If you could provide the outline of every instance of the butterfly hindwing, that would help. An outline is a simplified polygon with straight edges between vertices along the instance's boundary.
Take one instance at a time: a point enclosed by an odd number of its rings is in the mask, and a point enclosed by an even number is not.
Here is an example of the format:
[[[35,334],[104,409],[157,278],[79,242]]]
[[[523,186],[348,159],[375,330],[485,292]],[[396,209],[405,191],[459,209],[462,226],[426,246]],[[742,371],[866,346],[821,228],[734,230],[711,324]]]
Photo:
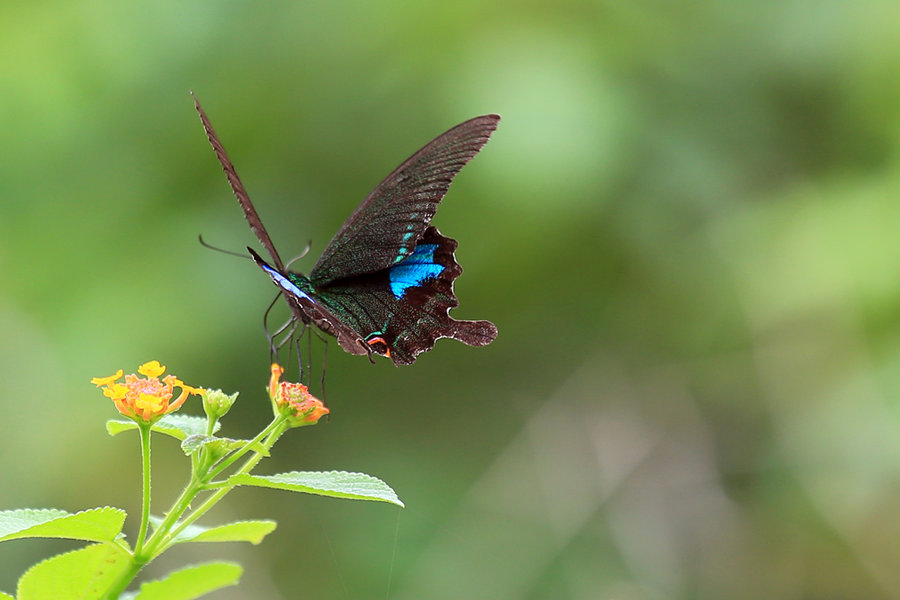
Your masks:
[[[449,337],[473,346],[487,345],[497,337],[496,327],[488,321],[457,321],[447,313],[459,304],[453,290],[453,281],[463,272],[453,255],[458,243],[451,238],[441,235],[436,228],[429,226],[408,258],[390,267],[369,274],[336,280],[326,285],[316,287],[315,292],[324,306],[357,332],[374,351],[388,356],[397,364],[411,364],[419,353],[430,350],[438,338]]]

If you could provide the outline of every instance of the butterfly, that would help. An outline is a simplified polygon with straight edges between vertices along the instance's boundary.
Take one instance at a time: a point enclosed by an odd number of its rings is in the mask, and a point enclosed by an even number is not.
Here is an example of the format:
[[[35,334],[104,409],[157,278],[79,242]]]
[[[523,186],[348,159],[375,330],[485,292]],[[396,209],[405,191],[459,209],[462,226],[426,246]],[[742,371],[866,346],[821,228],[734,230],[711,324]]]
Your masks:
[[[456,174],[479,152],[499,124],[500,116],[491,114],[472,118],[443,133],[421,148],[381,181],[344,222],[307,276],[286,269],[204,110],[194,96],[194,102],[205,131],[252,231],[271,257],[271,265],[252,249],[247,248],[256,264],[271,277],[292,310],[293,319],[316,325],[322,332],[334,336],[343,350],[354,355],[380,355],[390,358],[395,365],[413,364],[418,354],[430,350],[438,338],[449,337],[471,346],[485,346],[497,338],[497,329],[491,321],[456,321],[448,311],[459,304],[452,285],[462,271],[454,256],[458,241],[441,234],[430,222]]]

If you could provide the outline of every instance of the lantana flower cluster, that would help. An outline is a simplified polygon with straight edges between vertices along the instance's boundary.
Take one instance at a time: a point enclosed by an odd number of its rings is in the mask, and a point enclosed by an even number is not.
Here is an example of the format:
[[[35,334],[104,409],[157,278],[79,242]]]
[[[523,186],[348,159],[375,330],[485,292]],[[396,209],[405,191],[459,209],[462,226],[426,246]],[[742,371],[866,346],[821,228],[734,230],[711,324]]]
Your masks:
[[[213,409],[217,417],[222,416],[234,402],[236,395],[227,396],[217,390],[208,390],[187,385],[171,373],[160,379],[167,369],[156,360],[143,364],[138,369],[138,374],[131,373],[123,376],[122,368],[111,376],[94,378],[90,381],[101,388],[105,396],[111,399],[120,413],[136,422],[151,423],[181,407],[190,395],[201,396],[208,409]],[[279,380],[285,369],[273,362],[268,390],[275,414],[285,416],[290,427],[298,427],[317,423],[321,417],[330,412],[323,402],[313,396],[304,384]],[[173,400],[176,388],[180,389],[179,395]]]
[[[124,376],[124,384],[119,381],[124,375],[121,368],[112,376],[94,378],[90,381],[102,389],[104,394],[111,399],[121,414],[138,422],[152,423],[165,415],[178,409],[190,395],[199,395],[205,390],[186,384],[170,373],[160,380],[167,367],[154,360],[141,365],[137,370],[140,375],[131,373]],[[175,388],[181,389],[178,397],[173,401]]]

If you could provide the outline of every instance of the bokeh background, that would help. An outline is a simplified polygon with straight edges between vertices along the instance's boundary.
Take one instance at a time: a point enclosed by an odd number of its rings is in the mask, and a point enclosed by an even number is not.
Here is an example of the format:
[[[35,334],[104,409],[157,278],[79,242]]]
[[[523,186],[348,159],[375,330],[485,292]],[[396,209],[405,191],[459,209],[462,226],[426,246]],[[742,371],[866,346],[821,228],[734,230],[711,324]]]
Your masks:
[[[380,476],[397,490],[407,509],[254,489],[234,492],[207,521],[273,517],[280,526],[261,546],[207,545],[180,548],[144,574],[153,578],[184,563],[224,558],[244,563],[244,581],[215,598],[560,599],[872,599],[900,597],[900,81],[900,12],[893,1],[827,2],[808,1],[308,2],[45,1],[0,3],[0,508],[56,507],[74,511],[107,503],[137,513],[139,481],[136,439],[106,436],[103,423],[115,413],[88,379],[157,358],[188,383],[243,393],[225,425],[231,436],[251,436],[267,422],[268,351],[260,320],[274,288],[251,263],[201,248],[196,234],[233,251],[255,243],[202,132],[187,91],[201,98],[283,256],[313,248],[295,267],[307,271],[345,217],[378,181],[420,145],[465,118],[496,111],[504,118],[494,138],[460,175],[433,222],[460,242],[457,318],[491,318],[501,331],[495,344],[475,350],[445,339],[408,369],[342,354],[333,343],[327,360],[330,422],[286,436],[259,472],[343,468]],[[155,510],[161,511],[185,482],[187,467],[174,442],[160,437],[155,447]],[[26,566],[75,544],[17,541],[0,545],[0,588],[9,592]]]

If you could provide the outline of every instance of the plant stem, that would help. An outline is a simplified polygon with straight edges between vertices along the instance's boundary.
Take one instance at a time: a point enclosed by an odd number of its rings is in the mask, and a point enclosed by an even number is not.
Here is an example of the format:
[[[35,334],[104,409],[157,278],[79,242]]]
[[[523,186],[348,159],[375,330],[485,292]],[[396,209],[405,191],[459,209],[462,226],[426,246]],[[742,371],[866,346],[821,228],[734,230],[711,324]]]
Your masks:
[[[185,519],[178,523],[182,515],[187,511],[198,492],[202,491],[207,483],[242,456],[261,443],[267,452],[286,429],[285,419],[277,416],[272,422],[242,448],[220,464],[205,473],[196,473],[175,502],[163,521],[155,531],[147,543],[144,553],[148,561],[164,552],[179,533],[210,509],[229,491],[233,489],[233,485],[219,488]],[[253,468],[263,457],[263,452],[255,451],[254,455],[249,458],[239,472],[244,473]],[[173,528],[177,522],[177,527]]]
[[[166,549],[168,545],[178,534],[208,511],[229,492],[233,489],[236,485],[225,485],[214,492],[197,508],[166,535],[163,541],[159,543],[159,550],[154,552],[154,557]],[[262,436],[268,434],[267,438],[262,443],[267,452],[288,428],[287,418],[277,417],[268,427],[236,454],[241,456],[248,449],[258,443]],[[234,475],[247,473],[252,470],[264,456],[262,452],[256,451],[234,474]],[[212,476],[221,472],[223,467],[215,470]]]
[[[147,561],[160,554],[165,548],[159,549],[170,528],[174,525],[185,511],[189,508],[191,503],[198,492],[202,490],[203,485],[201,481],[193,476],[191,480],[173,504],[161,524],[157,527],[145,546],[142,558]]]
[[[116,600],[146,564],[166,550],[178,534],[208,511],[236,486],[227,485],[217,489],[196,509],[181,522],[177,522],[190,507],[191,503],[206,484],[249,452],[253,452],[235,474],[244,474],[252,470],[268,452],[274,444],[289,427],[285,417],[278,416],[265,428],[242,448],[204,473],[193,473],[190,481],[176,500],[160,525],[148,539],[150,507],[150,424],[139,424],[142,454],[143,480],[143,497],[141,522],[131,564],[110,588],[105,598],[109,600]],[[262,449],[253,450],[261,445]]]
[[[116,581],[109,587],[107,592],[102,598],[105,600],[118,600],[120,596],[146,563],[146,561],[140,561],[134,558],[128,569],[122,573]]]
[[[151,498],[151,448],[150,444],[151,436],[151,426],[149,423],[139,422],[138,427],[140,434],[142,462],[142,507],[141,520],[137,539],[134,550],[134,554],[136,557],[141,554],[149,525],[150,506]]]
[[[151,423],[137,422],[140,437],[142,464],[142,505],[141,520],[137,539],[133,553],[131,564],[110,587],[104,599],[117,600],[122,593],[145,565],[149,561],[141,555],[149,526],[149,521],[151,494]]]
[[[253,450],[256,445],[262,442],[264,446],[268,451],[271,447],[284,431],[284,429],[272,440],[271,435],[278,427],[284,423],[285,417],[277,416],[266,427],[242,448],[229,456],[216,466],[209,471],[208,475],[204,478],[207,482],[212,480],[247,453]],[[261,441],[268,436],[271,436],[264,442]],[[261,457],[256,462],[260,461]]]

